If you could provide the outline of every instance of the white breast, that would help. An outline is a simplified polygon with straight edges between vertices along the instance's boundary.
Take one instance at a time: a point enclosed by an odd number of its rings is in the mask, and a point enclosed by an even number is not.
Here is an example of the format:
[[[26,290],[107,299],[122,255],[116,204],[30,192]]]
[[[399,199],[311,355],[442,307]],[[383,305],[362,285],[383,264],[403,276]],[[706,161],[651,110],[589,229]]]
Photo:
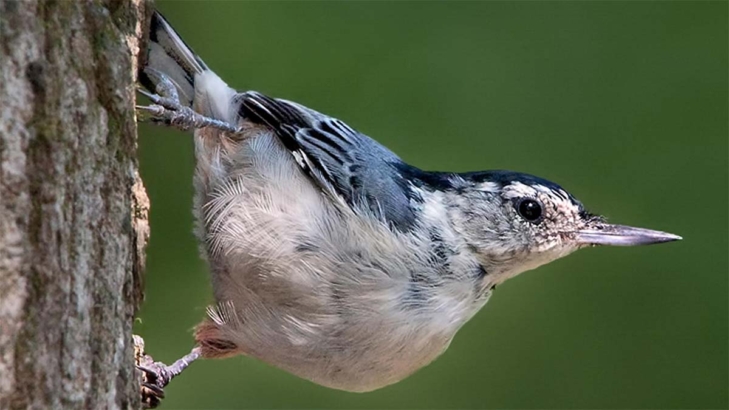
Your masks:
[[[233,158],[217,160],[220,171],[213,192],[199,192],[201,239],[207,243],[207,255],[211,264],[214,293],[218,302],[232,302],[236,312],[220,331],[247,354],[325,386],[352,391],[372,390],[398,381],[435,359],[448,345],[456,331],[485,301],[476,307],[466,297],[473,291],[450,283],[428,302],[412,307],[403,302],[413,294],[411,272],[426,269],[424,262],[415,257],[417,242],[391,230],[385,223],[357,215],[350,210],[337,208],[299,169],[291,156],[271,134],[259,133],[242,144]],[[215,164],[214,160],[198,158],[198,163]],[[201,148],[198,155],[215,155]]]

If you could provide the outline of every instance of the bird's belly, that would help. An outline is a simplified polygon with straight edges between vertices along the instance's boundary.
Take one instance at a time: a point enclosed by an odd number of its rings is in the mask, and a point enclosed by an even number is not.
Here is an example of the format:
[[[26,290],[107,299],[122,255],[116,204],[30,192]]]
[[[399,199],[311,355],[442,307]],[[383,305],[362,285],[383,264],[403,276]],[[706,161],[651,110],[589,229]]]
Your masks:
[[[281,253],[277,261],[268,260],[239,265],[217,276],[215,292],[219,302],[233,301],[236,318],[224,334],[244,353],[299,376],[325,386],[350,391],[370,391],[399,381],[432,361],[443,352],[460,326],[472,313],[457,308],[457,320],[451,321],[450,304],[424,303],[416,307],[402,303],[407,298],[409,282],[405,279],[397,279],[398,273],[363,268],[361,263],[355,271],[333,269],[318,259],[320,255],[315,252],[303,252],[296,256]]]
[[[372,333],[377,333],[382,340],[374,342],[370,340],[351,340],[338,351],[323,347],[313,350],[305,348],[298,350],[298,360],[277,362],[268,356],[268,351],[258,358],[298,376],[327,387],[354,392],[365,392],[375,390],[397,382],[409,376],[438,357],[447,347],[452,337],[429,335],[415,343],[413,339],[409,339],[410,335],[398,334],[398,329],[371,329]],[[399,336],[400,340],[392,340]]]
[[[354,318],[350,321],[340,318],[330,318],[329,323],[304,322],[313,316],[306,313],[295,317],[290,309],[271,310],[271,306],[259,306],[253,310],[270,309],[271,315],[263,323],[255,318],[241,318],[242,326],[236,330],[235,341],[247,355],[258,359],[303,378],[327,387],[354,392],[364,392],[374,390],[398,382],[434,360],[447,348],[454,334],[451,330],[439,329],[429,329],[428,325],[393,321],[386,313],[373,313],[371,317]],[[251,307],[242,307],[244,311]]]
[[[218,302],[233,301],[237,318],[225,334],[246,354],[324,386],[350,391],[370,391],[399,381],[434,360],[446,349],[455,333],[480,306],[460,300],[443,298],[406,304],[411,283],[397,271],[388,272],[364,268],[369,264],[366,259],[353,270],[336,270],[320,260],[317,252],[302,252],[293,263],[293,256],[282,254],[277,262],[253,263],[218,276],[215,291]]]
[[[383,223],[335,209],[331,201],[301,173],[291,157],[276,141],[264,136],[253,139],[235,162],[238,168],[226,172],[231,177],[212,192],[198,192],[198,235],[205,244],[216,301],[233,305],[235,319],[220,325],[219,337],[236,345],[244,353],[322,385],[349,391],[369,391],[397,382],[433,360],[447,347],[456,331],[480,306],[470,302],[471,286],[448,290],[429,301],[413,301],[413,273],[423,268],[412,256],[413,247]]]

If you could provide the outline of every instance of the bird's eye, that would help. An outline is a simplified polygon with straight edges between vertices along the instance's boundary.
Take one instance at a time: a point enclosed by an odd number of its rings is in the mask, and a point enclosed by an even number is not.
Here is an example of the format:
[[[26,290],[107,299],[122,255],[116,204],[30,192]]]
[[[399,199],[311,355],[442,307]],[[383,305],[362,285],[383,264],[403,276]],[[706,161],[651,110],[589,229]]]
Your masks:
[[[523,198],[516,203],[516,207],[518,214],[528,221],[532,222],[536,222],[540,220],[542,216],[542,206],[537,200],[529,198]]]

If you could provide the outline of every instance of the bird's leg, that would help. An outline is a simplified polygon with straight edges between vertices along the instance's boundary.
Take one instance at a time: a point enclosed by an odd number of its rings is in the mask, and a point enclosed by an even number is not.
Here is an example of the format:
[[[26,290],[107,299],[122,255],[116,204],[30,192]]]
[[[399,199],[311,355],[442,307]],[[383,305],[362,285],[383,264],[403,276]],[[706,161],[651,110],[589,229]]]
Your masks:
[[[144,342],[142,338],[135,335],[134,340],[135,346],[136,364],[138,369],[142,371],[141,392],[142,405],[146,408],[156,408],[164,396],[164,387],[175,377],[184,371],[192,362],[200,357],[200,347],[195,347],[189,353],[170,365],[166,365],[160,362],[155,362],[149,355],[144,352]]]
[[[210,127],[231,133],[240,133],[240,128],[224,121],[204,116],[194,111],[190,108],[180,103],[179,97],[176,88],[171,80],[165,75],[157,70],[148,67],[145,72],[150,78],[154,78],[157,84],[155,88],[156,94],[151,93],[139,87],[137,91],[151,100],[152,104],[147,106],[137,105],[137,110],[143,111],[149,114],[154,121],[162,122],[180,129],[185,130]]]

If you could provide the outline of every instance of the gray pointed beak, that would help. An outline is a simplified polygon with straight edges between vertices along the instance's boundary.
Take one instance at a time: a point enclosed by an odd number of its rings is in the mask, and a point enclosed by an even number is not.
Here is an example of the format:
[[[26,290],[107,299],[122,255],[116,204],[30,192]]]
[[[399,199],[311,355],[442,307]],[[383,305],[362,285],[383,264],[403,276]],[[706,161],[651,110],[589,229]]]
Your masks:
[[[669,233],[641,228],[619,225],[601,223],[593,227],[581,230],[576,232],[578,242],[585,245],[601,245],[624,246],[630,246],[654,244],[674,241],[683,239],[682,237]]]

